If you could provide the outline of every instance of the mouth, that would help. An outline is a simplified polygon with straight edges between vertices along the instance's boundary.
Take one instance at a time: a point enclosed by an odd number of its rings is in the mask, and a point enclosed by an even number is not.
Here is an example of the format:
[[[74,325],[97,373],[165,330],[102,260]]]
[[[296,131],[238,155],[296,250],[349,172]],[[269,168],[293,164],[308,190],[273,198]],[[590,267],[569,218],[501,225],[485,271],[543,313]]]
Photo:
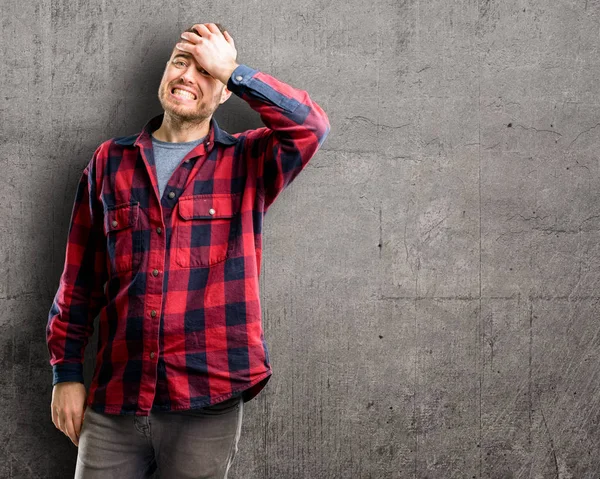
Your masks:
[[[181,101],[193,101],[197,99],[196,95],[188,91],[180,89],[176,87],[175,87],[170,90],[170,92],[171,96]]]

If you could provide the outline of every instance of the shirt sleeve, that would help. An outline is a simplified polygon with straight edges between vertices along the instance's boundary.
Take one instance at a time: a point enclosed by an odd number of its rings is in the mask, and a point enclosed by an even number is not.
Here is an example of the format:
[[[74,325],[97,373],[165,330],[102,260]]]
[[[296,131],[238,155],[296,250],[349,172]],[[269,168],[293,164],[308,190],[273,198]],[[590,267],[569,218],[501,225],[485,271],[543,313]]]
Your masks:
[[[69,226],[64,267],[60,278],[59,285],[49,312],[46,330],[46,338],[53,374],[53,385],[60,382],[71,381],[84,382],[83,371],[84,350],[93,331],[93,321],[105,303],[104,285],[107,279],[106,250],[103,227],[103,209],[100,201],[96,198],[95,175],[95,160],[97,149],[92,159],[82,172],[77,189]]]
[[[248,103],[251,108],[258,112],[266,127],[250,130],[244,138],[243,155],[249,167],[254,170],[257,180],[257,193],[264,195],[264,208],[265,212],[283,189],[291,183],[321,146],[330,131],[330,125],[327,115],[319,105],[311,99],[306,91],[295,88],[265,73],[240,64],[232,73],[227,83],[227,88]]]

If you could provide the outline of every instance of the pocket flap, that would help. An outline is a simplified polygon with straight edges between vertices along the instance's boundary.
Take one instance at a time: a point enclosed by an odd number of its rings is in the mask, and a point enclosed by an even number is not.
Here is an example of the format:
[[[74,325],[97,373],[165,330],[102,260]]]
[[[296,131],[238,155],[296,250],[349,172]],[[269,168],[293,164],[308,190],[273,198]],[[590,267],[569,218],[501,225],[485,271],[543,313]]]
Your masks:
[[[112,206],[104,213],[104,223],[105,233],[107,234],[111,231],[118,231],[135,225],[137,221],[139,213],[139,202],[134,203],[128,203]]]
[[[180,217],[185,220],[198,219],[206,219],[231,218],[239,211],[241,198],[241,193],[233,194],[205,194],[184,196],[180,197],[178,202],[179,206],[178,209]]]

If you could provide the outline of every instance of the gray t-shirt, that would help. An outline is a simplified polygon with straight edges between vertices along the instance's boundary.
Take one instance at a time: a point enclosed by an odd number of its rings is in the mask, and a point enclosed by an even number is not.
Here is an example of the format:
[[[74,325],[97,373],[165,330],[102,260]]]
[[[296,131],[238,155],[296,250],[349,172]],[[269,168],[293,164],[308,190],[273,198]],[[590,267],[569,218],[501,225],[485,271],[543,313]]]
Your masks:
[[[165,142],[157,139],[152,136],[152,141],[155,164],[157,175],[159,194],[161,198],[165,187],[172,175],[176,167],[180,164],[182,159],[196,146],[204,140],[206,136],[202,138],[188,142],[182,142],[178,143],[170,142]]]

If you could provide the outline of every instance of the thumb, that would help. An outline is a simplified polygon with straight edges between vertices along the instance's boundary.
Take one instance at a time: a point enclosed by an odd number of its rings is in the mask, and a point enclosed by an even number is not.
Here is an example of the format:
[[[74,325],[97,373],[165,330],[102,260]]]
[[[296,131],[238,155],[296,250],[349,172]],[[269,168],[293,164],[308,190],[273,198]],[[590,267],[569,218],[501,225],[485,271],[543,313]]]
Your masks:
[[[86,406],[83,411],[81,419],[81,423],[80,423],[78,428],[77,429],[77,434],[78,438],[80,436],[80,432],[84,422],[86,410],[87,410],[87,406]]]

